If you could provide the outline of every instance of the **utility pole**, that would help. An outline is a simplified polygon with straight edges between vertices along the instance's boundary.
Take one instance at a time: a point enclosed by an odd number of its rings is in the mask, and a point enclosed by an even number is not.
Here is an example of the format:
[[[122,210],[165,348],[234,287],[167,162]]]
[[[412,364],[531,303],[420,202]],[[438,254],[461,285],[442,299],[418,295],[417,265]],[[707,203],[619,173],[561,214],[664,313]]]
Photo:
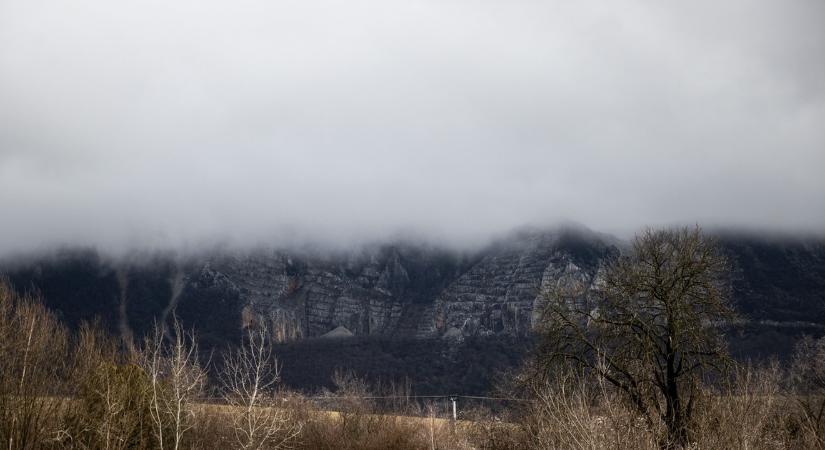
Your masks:
[[[457,408],[456,404],[458,397],[457,395],[452,395],[448,398],[452,403],[452,413],[453,421],[457,420]]]

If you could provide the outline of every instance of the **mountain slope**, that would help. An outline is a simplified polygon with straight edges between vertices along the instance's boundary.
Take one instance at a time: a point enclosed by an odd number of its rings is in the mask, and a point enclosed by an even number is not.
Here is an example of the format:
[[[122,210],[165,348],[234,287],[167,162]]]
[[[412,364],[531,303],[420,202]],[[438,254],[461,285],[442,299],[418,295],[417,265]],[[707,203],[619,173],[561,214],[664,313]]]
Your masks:
[[[421,244],[403,243],[370,246],[348,252],[307,252],[264,250],[252,252],[220,252],[182,260],[162,255],[128,261],[106,260],[92,250],[61,251],[49,257],[5,262],[2,271],[19,290],[40,289],[50,307],[56,309],[71,326],[98,316],[111,330],[129,337],[143,334],[154,321],[167,319],[173,310],[186,324],[197,328],[206,346],[219,346],[239,340],[242,328],[256,322],[267,322],[284,342],[320,336],[342,325],[355,335],[397,339],[460,338],[495,336],[523,337],[529,335],[542,300],[540,291],[548,285],[573,281],[590,283],[607,260],[619,254],[618,241],[582,228],[569,227],[552,230],[524,230],[511,234],[477,252],[463,253]],[[733,264],[734,305],[745,319],[760,322],[779,322],[816,329],[825,327],[825,243],[820,241],[719,233],[719,242]]]

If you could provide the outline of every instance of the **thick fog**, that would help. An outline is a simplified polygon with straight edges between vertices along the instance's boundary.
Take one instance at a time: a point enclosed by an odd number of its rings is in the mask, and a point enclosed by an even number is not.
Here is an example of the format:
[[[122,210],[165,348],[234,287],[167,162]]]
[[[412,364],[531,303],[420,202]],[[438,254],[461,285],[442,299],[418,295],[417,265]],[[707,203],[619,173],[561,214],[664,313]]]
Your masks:
[[[112,250],[136,248],[186,248],[223,241],[234,245],[361,242],[409,235],[469,246],[514,227],[573,220],[605,232],[628,233],[641,226],[684,223],[808,232],[825,230],[825,3],[820,0],[646,1],[592,2],[588,1],[384,0],[379,1],[187,0],[0,0],[0,253],[35,250],[55,245],[93,245]]]

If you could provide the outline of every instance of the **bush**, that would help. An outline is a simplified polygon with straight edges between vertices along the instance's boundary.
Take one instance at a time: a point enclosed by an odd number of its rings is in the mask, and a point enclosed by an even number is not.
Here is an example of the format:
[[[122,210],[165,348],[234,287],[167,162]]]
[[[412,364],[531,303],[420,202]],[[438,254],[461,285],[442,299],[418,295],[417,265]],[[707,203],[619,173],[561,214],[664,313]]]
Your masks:
[[[89,448],[124,449],[147,449],[159,447],[153,433],[150,413],[149,380],[141,368],[133,364],[117,364],[107,361],[101,361],[80,380],[81,384],[77,395],[78,404],[69,418],[69,433],[73,446]]]

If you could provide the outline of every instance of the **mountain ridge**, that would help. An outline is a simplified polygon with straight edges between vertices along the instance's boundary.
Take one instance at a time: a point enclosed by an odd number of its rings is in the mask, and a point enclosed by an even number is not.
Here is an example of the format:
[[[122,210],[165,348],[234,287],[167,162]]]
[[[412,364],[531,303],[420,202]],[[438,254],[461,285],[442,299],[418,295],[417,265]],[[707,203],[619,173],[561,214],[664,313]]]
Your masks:
[[[48,257],[21,258],[0,264],[0,272],[20,290],[38,289],[52,308],[71,325],[97,317],[114,332],[139,336],[156,320],[166,320],[172,310],[188,326],[196,328],[210,347],[238,341],[243,327],[266,321],[283,341],[316,337],[342,326],[357,336],[413,339],[497,336],[524,337],[531,333],[541,301],[541,290],[550,284],[574,281],[590,284],[606,262],[620,253],[627,242],[574,224],[552,228],[527,227],[511,232],[477,251],[463,251],[408,241],[369,245],[347,251],[328,252],[266,249],[214,252],[182,257],[169,254],[141,255],[131,260],[108,258],[93,249],[64,249]],[[719,232],[714,234],[733,265],[733,304],[747,321],[825,325],[825,240],[787,238],[743,233]]]

